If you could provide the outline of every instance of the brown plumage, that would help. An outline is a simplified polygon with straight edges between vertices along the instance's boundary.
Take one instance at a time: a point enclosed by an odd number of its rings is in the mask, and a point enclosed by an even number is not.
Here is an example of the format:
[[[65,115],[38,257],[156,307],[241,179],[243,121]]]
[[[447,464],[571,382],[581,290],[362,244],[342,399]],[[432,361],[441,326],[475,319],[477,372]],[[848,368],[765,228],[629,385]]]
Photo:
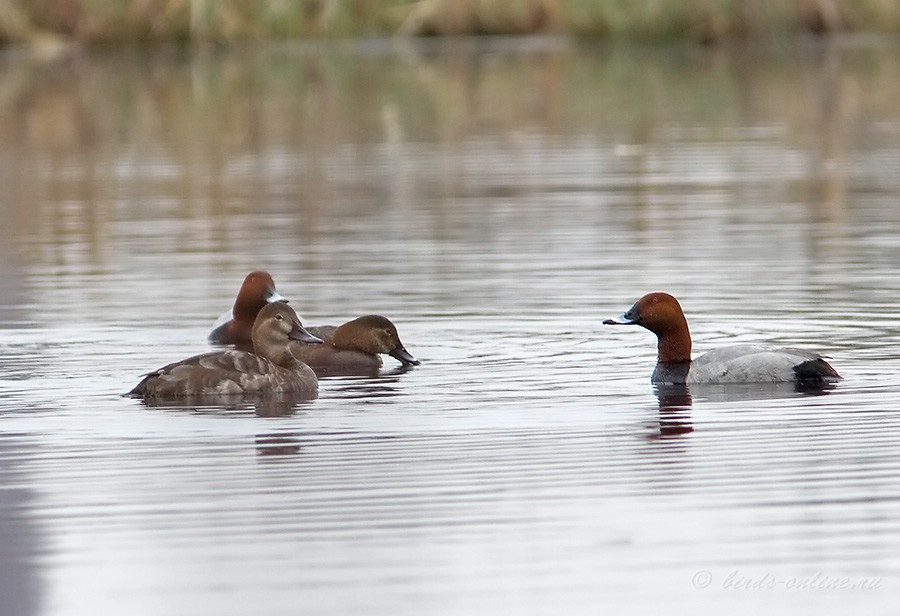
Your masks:
[[[322,343],[303,328],[294,310],[284,302],[266,305],[259,313],[252,329],[254,353],[238,350],[229,350],[202,354],[169,364],[149,374],[129,393],[133,396],[160,398],[231,394],[286,393],[305,393],[314,394],[317,390],[317,378],[311,369],[292,355],[289,345],[293,341],[315,344]]]
[[[418,360],[406,350],[393,323],[385,317],[377,315],[367,315],[348,322],[338,327],[332,326],[310,327],[310,332],[323,339],[324,344],[320,345],[292,342],[291,349],[296,357],[313,367],[366,368],[376,368],[382,365],[380,354],[387,354],[401,362],[404,366],[421,364]]]
[[[261,309],[270,303],[287,301],[277,293],[273,279],[268,272],[262,271],[254,271],[247,275],[241,286],[232,309],[232,318],[214,328],[208,337],[208,341],[219,344],[232,344],[251,343],[252,337],[252,328],[256,318]]]

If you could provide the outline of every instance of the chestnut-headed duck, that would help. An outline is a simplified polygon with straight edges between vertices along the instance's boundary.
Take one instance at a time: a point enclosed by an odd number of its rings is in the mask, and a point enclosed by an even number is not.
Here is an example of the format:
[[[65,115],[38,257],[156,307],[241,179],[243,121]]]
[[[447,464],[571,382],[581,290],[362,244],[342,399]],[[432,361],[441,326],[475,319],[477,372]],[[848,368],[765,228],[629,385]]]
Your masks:
[[[286,301],[277,291],[273,280],[270,274],[264,271],[254,271],[246,276],[237,295],[231,314],[231,318],[214,327],[208,338],[210,342],[220,344],[238,344],[251,342],[251,331],[258,313],[269,303],[282,302]]]
[[[802,350],[750,344],[731,345],[709,352],[691,360],[691,338],[686,318],[676,298],[669,294],[657,292],[644,295],[626,312],[617,318],[603,321],[607,325],[640,325],[658,336],[658,362],[651,378],[653,383],[716,383],[795,382],[801,385],[824,384],[841,380],[840,374],[819,354]]]
[[[289,344],[293,341],[314,344],[323,342],[303,328],[295,311],[287,303],[279,302],[265,306],[259,313],[252,328],[253,353],[235,349],[207,353],[169,364],[147,375],[128,395],[149,398],[174,398],[188,396],[221,395],[226,394],[301,393],[316,394],[318,386],[317,377],[311,369],[292,355]]]
[[[324,340],[324,345],[292,343],[290,348],[296,357],[311,366],[316,367],[331,368],[364,369],[381,367],[383,362],[379,354],[387,354],[401,362],[403,366],[419,365],[420,361],[407,351],[401,341],[395,325],[385,317],[377,315],[366,315],[350,321],[338,327],[330,326],[310,327],[309,331]]]

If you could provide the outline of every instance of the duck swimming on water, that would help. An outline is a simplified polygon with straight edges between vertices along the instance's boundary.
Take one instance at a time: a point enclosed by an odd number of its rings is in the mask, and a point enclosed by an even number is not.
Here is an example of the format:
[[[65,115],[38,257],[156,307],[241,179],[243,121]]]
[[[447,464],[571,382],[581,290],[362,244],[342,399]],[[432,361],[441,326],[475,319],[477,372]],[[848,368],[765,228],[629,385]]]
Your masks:
[[[233,394],[298,393],[316,394],[319,382],[311,368],[294,357],[289,347],[292,341],[321,345],[322,341],[304,329],[294,310],[287,303],[278,302],[264,307],[257,316],[252,329],[253,353],[235,349],[205,353],[169,364],[146,375],[128,395],[147,398],[157,398]]]
[[[658,339],[658,355],[656,367],[651,378],[652,383],[760,383],[795,382],[801,385],[825,384],[838,381],[842,378],[821,354],[809,351],[752,344],[733,345],[713,350],[694,359],[691,358],[692,342],[686,318],[677,299],[668,293],[655,292],[643,296],[627,311],[617,318],[604,320],[606,325],[639,325],[656,334]]]

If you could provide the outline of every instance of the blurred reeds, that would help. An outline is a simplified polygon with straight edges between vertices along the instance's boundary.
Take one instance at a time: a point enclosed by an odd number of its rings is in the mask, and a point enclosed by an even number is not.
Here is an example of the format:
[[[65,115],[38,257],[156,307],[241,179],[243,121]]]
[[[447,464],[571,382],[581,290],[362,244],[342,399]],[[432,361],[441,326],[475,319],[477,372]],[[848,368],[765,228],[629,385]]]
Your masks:
[[[900,0],[127,0],[0,0],[0,41],[16,42],[58,37],[89,42],[205,41],[220,42],[236,40],[409,35],[537,34],[704,41],[758,37],[795,32],[900,32]]]

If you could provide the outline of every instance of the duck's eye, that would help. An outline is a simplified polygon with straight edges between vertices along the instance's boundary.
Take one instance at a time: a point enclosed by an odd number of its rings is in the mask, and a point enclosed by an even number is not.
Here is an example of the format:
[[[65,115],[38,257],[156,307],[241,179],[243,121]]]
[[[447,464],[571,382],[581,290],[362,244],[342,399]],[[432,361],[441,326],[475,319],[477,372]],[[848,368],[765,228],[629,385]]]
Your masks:
[[[389,337],[392,336],[392,333],[390,329],[385,329],[383,330],[385,334],[386,335]]]
[[[276,320],[283,320],[283,315],[279,314],[276,314],[275,317]]]

